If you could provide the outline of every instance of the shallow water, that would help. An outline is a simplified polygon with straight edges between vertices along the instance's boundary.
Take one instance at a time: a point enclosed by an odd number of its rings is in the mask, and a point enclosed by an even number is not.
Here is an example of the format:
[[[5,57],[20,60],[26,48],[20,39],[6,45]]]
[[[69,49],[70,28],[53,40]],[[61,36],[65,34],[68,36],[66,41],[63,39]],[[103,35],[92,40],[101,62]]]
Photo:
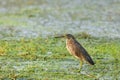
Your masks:
[[[44,37],[53,35],[58,34],[70,33],[75,34],[83,32],[85,32],[93,36],[98,37],[105,37],[120,38],[120,22],[120,4],[119,6],[120,1],[118,0],[102,0],[98,1],[92,0],[71,0],[73,1],[66,0],[62,1],[64,0],[59,1],[59,0],[35,0],[37,1],[32,0],[28,1],[22,0],[17,1],[15,0],[0,0],[0,12],[1,16],[0,23],[0,38],[4,38],[15,37],[15,38],[22,37],[36,37],[40,36]]]

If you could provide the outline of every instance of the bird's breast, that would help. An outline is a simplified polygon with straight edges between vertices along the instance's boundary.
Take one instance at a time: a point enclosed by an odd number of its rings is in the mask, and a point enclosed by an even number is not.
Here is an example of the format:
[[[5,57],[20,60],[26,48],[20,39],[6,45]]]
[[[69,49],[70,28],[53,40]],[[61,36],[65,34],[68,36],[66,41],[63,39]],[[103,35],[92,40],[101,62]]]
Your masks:
[[[74,55],[75,53],[75,45],[73,40],[66,40],[66,47],[70,54]]]
[[[80,51],[80,47],[79,49],[78,45],[76,45],[75,41],[73,39],[69,39],[69,41],[67,38],[66,43],[66,47],[70,54],[79,59],[83,59],[81,58],[83,57]]]

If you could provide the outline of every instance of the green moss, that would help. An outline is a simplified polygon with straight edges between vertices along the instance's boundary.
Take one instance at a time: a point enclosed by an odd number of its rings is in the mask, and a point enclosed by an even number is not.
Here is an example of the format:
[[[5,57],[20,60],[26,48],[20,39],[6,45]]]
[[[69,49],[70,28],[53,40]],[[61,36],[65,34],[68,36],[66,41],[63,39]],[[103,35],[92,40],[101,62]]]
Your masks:
[[[111,76],[112,79],[116,78],[117,80],[116,76],[120,75],[119,72],[119,59],[119,51],[120,53],[119,47],[120,49],[119,39],[117,40],[110,40],[98,38],[98,39],[93,38],[89,38],[85,39],[83,38],[78,40],[87,50],[92,57],[96,64],[97,65],[93,66],[85,65],[82,70],[82,72],[84,72],[87,74],[83,74],[76,72],[79,68],[79,61],[75,60],[67,51],[65,47],[65,40],[63,39],[44,38],[28,39],[21,38],[20,40],[0,40],[0,55],[1,53],[0,60],[0,76],[1,74],[0,78],[3,79],[34,79],[51,79],[49,80],[55,79],[64,80],[69,79],[73,80],[73,79],[78,80],[87,79],[92,80],[95,78],[87,75],[90,74],[97,76],[99,79],[103,79],[107,77],[107,76]]]

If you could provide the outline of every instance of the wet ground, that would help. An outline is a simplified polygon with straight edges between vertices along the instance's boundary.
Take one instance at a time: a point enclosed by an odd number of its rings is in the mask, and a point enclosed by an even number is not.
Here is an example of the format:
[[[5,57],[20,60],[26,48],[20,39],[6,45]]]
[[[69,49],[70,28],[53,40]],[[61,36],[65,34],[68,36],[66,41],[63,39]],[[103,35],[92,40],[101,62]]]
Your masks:
[[[17,0],[19,1],[13,0],[0,0],[0,38],[13,37],[36,37],[40,36],[44,37],[53,35],[57,34],[70,33],[76,34],[79,33],[84,32],[96,37],[105,37],[120,38],[120,13],[120,0],[98,0],[100,1],[92,0],[46,0],[21,0]]]

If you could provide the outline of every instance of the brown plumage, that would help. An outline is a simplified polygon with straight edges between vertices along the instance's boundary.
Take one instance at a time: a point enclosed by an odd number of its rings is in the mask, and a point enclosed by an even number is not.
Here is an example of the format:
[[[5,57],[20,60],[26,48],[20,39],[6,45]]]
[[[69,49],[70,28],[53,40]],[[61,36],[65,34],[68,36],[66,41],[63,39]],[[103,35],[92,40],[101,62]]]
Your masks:
[[[91,64],[92,65],[94,65],[94,63],[92,59],[88,53],[82,46],[75,38],[73,38],[75,37],[70,34],[66,34],[66,47],[69,52],[74,56],[82,61],[85,60]]]
[[[82,46],[74,37],[74,36],[70,34],[67,34],[63,36],[58,36],[61,37],[65,37],[66,39],[66,47],[70,54],[77,58],[77,59],[81,60],[80,67],[80,71],[82,67],[82,63],[84,60],[88,62],[89,64],[94,65],[94,63],[92,59],[88,53]]]

